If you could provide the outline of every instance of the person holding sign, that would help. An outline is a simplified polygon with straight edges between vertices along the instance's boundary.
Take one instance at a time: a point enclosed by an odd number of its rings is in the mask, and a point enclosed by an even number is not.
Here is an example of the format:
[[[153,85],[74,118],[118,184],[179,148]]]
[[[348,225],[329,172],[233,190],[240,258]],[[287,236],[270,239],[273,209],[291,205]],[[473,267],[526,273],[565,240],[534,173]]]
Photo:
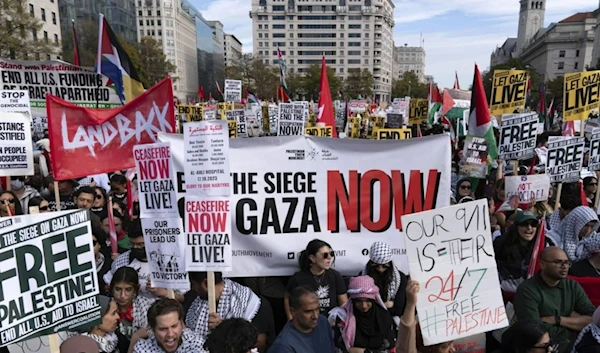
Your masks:
[[[396,341],[396,353],[454,353],[455,349],[451,341],[425,347],[415,317],[418,294],[420,287],[419,282],[413,281],[409,281],[406,288],[407,304],[401,318]]]
[[[515,313],[518,320],[533,320],[541,323],[548,331],[553,342],[558,343],[558,353],[569,352],[577,335],[585,326],[591,322],[595,308],[580,285],[576,281],[566,278],[571,262],[564,251],[556,247],[548,247],[543,250],[540,256],[541,271],[537,274],[520,285],[517,291],[514,303]]]
[[[329,321],[334,327],[334,341],[337,347],[343,352],[355,352],[357,348],[362,349],[366,352],[389,352],[390,348],[394,346],[395,341],[392,317],[388,311],[385,304],[381,298],[379,290],[371,276],[358,276],[350,279],[348,292],[351,298],[341,307],[334,308],[330,313]]]

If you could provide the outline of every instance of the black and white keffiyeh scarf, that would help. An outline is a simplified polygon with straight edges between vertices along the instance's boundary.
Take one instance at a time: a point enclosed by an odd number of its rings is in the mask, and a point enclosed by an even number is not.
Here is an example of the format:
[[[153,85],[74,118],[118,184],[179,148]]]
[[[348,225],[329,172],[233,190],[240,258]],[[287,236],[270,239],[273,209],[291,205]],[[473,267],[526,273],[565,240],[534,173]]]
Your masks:
[[[242,318],[250,322],[258,312],[261,304],[260,298],[249,288],[241,285],[228,279],[224,279],[225,284],[217,305],[217,313],[222,320],[233,318]],[[193,302],[188,311],[186,318],[186,326],[192,330],[203,338],[207,336],[209,332],[208,326],[209,308],[208,301],[198,297]]]
[[[387,301],[393,301],[396,296],[396,295],[401,284],[401,278],[399,269],[392,265],[393,267],[392,281],[389,284],[387,294]],[[368,275],[367,272],[367,268],[365,268],[361,273],[361,275]]]
[[[598,221],[598,217],[592,208],[585,206],[579,206],[574,209],[565,217],[557,230],[558,233],[562,235],[562,244],[560,244],[570,260],[574,262],[584,259],[583,254],[578,253],[578,247],[584,243],[580,243],[579,237],[579,233],[588,222],[593,221]],[[600,225],[600,223],[597,223],[591,235],[594,235]]]
[[[600,327],[599,327],[593,322],[589,324],[579,333],[578,337],[573,346],[571,353],[577,353],[576,349],[578,345],[582,340],[585,335],[589,332],[591,332],[592,337],[596,340],[597,344],[600,345]]]
[[[95,334],[89,333],[82,334],[91,338],[98,343],[101,353],[119,353],[118,346],[118,336],[114,333],[108,333],[103,337]]]
[[[173,353],[209,353],[204,348],[204,339],[191,330],[187,328],[183,330],[180,347]],[[165,353],[162,347],[160,347],[153,334],[151,338],[139,340],[134,347],[133,352],[136,353]]]

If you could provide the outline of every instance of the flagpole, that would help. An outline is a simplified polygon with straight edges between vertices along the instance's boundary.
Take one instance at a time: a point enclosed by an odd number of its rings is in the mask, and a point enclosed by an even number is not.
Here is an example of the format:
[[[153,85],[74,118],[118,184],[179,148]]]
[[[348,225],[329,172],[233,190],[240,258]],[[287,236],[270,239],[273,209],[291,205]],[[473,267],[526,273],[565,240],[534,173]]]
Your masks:
[[[101,12],[99,15],[99,25],[98,42],[98,46],[96,68],[96,73],[101,76],[98,79],[98,84],[96,94],[96,109],[99,109],[99,101],[100,91],[102,87],[102,76],[101,72],[102,48],[103,30],[104,24],[104,16]]]

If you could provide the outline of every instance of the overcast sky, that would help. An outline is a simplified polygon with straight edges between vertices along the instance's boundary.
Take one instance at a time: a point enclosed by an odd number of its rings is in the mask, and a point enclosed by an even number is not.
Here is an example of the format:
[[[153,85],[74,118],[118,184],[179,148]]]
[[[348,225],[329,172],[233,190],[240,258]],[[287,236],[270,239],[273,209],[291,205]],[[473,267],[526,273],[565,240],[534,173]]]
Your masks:
[[[476,61],[482,71],[489,67],[490,55],[496,47],[501,45],[509,37],[516,37],[519,7],[519,0],[394,0],[395,8],[395,17],[394,38],[396,47],[406,44],[410,46],[418,46],[422,34],[427,55],[426,66],[426,74],[433,75],[436,81],[443,87],[452,87],[454,80],[454,70],[458,71],[461,86],[467,87],[471,84],[473,76],[473,66]],[[218,20],[223,23],[226,32],[234,34],[244,45],[244,52],[252,53],[252,43],[251,20],[248,15],[251,8],[251,0],[190,0],[207,20]],[[598,6],[599,0],[547,0],[545,26],[553,22],[557,22],[575,13],[595,10]]]

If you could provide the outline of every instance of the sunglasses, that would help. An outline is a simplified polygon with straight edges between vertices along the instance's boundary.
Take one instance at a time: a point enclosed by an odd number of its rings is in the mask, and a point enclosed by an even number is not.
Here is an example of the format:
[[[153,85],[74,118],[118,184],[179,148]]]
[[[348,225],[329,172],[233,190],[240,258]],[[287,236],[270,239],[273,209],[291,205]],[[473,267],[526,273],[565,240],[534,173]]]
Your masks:
[[[12,199],[4,199],[0,200],[3,203],[9,202],[7,203],[13,204],[15,203],[15,199],[14,198]]]
[[[103,197],[103,195],[101,194],[96,194],[95,197],[95,199],[102,199]]]
[[[330,257],[335,257],[335,255],[334,251],[329,251],[331,252],[327,252],[323,253],[323,259],[328,259]]]
[[[467,190],[471,190],[471,186],[469,185],[462,185],[461,184],[460,189]]]
[[[371,266],[375,268],[380,267],[386,268],[386,269],[391,267],[391,265],[389,263],[385,264],[377,264],[373,263]]]
[[[533,228],[539,227],[538,226],[538,222],[533,220],[528,221],[520,224],[518,225],[524,227],[531,226]]]
[[[38,207],[40,211],[47,211],[49,208],[49,206],[42,206]]]
[[[97,240],[93,240],[93,244],[95,247],[98,243],[98,241]]]
[[[591,183],[589,184],[585,185],[587,186],[596,186],[599,184],[595,183]]]
[[[546,351],[548,351],[550,347],[554,348],[554,345],[551,339],[550,341],[541,346],[534,346],[531,348],[538,349],[542,349]]]

